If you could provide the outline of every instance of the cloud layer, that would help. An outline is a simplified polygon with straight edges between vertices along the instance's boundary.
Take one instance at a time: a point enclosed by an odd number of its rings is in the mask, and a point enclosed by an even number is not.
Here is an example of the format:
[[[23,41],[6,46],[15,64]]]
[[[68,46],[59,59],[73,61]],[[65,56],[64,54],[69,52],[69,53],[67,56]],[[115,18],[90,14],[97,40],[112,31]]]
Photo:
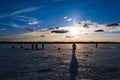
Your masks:
[[[86,39],[91,36],[91,39],[93,39],[96,37],[99,37],[104,40],[107,40],[108,37],[105,36],[108,36],[112,38],[111,34],[115,36],[114,37],[119,35],[120,37],[120,26],[114,27],[113,28],[105,26],[108,24],[100,24],[90,21],[82,21],[80,22],[78,23],[80,24],[76,24],[72,26],[57,27],[53,27],[44,29],[37,30],[39,31],[30,32],[22,34],[15,35],[5,36],[0,38],[2,40],[12,40],[12,39],[16,40],[20,39],[18,40],[24,39],[22,40],[27,40],[31,39],[37,41],[41,41],[41,40],[45,41],[46,39],[53,40],[57,38],[59,39],[57,40],[73,39],[71,40],[76,39],[82,39],[83,37],[83,40]],[[87,29],[84,25],[85,23],[88,27]],[[113,39],[116,40],[120,40],[120,38],[115,38],[117,39]],[[14,27],[18,27],[18,26],[14,24]],[[29,30],[32,28],[25,28]],[[76,34],[76,30],[78,31]],[[95,39],[96,41],[97,39],[97,38]]]
[[[39,9],[39,7],[37,6],[33,6],[25,9],[15,11],[9,14],[9,16],[12,16],[17,15],[23,13],[31,12]]]

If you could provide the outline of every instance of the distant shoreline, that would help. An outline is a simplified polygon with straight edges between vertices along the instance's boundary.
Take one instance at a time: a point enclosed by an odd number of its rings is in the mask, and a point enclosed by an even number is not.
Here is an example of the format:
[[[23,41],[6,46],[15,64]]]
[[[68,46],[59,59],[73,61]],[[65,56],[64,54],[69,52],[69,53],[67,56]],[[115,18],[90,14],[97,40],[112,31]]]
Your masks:
[[[70,44],[75,43],[80,44],[78,43],[83,44],[97,44],[95,43],[102,44],[120,44],[120,42],[0,42],[0,44],[28,44],[35,43],[42,44],[40,43],[49,44]]]

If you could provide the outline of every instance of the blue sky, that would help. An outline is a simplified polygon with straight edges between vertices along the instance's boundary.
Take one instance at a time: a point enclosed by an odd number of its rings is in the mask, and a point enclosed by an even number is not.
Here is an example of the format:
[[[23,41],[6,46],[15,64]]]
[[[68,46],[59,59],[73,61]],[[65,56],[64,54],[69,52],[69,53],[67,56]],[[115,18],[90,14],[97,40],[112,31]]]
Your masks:
[[[34,29],[34,32],[42,31],[43,29],[47,29],[53,27],[59,26],[62,27],[71,26],[80,22],[85,22],[90,21],[95,23],[99,26],[104,25],[104,27],[106,27],[105,25],[107,24],[116,23],[120,22],[120,4],[119,6],[120,1],[118,0],[22,0],[24,1],[18,0],[1,0],[0,3],[0,36],[2,37],[6,36],[5,37],[17,35],[19,37],[19,35],[31,33],[31,29]],[[120,33],[119,30],[119,26],[116,26],[118,27],[107,29],[109,28],[103,28],[103,27],[101,28],[108,32],[104,32],[104,39],[109,41],[110,40],[116,41],[120,40],[118,37]],[[53,39],[57,37],[55,35],[51,37],[43,37],[46,39]],[[13,40],[28,40],[26,39],[20,38],[16,39]],[[36,37],[32,37],[31,38],[32,40],[36,40]],[[43,40],[45,39],[40,38],[37,36],[37,37],[39,40]],[[105,39],[106,35],[111,37]],[[117,37],[110,36],[111,34],[115,36]],[[94,40],[94,37],[92,37],[91,40]],[[100,38],[101,34],[100,34],[96,36],[99,36]],[[115,31],[110,33],[109,33],[110,31]],[[4,40],[7,38],[3,39],[3,38],[0,40]],[[90,35],[88,36],[92,36],[94,35]],[[61,38],[63,37],[60,38],[63,40],[65,40]],[[90,34],[92,33],[90,32],[89,32]],[[94,27],[93,30],[95,29]],[[107,31],[110,30],[109,32]],[[84,34],[83,36],[85,37]],[[9,38],[11,41],[10,37]],[[101,29],[100,27],[99,29]],[[40,32],[39,34],[41,34]],[[53,35],[52,33],[51,35]]]

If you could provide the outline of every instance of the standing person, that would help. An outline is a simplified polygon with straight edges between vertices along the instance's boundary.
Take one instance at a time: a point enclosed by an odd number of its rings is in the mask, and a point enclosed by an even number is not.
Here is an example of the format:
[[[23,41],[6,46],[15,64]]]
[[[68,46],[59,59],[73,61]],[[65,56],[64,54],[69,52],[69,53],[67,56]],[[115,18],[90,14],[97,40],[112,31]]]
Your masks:
[[[35,46],[36,50],[38,50],[38,46],[37,42]]]
[[[74,51],[75,49],[76,51],[76,44],[74,42],[72,46]]]
[[[12,44],[12,48],[15,48],[14,44],[13,46]]]
[[[98,45],[96,42],[96,47],[97,49]]]
[[[70,79],[71,80],[76,80],[76,78],[79,72],[79,68],[78,70],[79,67],[76,55],[75,51],[76,47],[76,44],[74,42],[72,46],[73,47],[71,61],[69,67]]]
[[[20,48],[23,49],[23,45],[21,45]]]
[[[34,49],[34,45],[33,42],[31,48]]]
[[[44,50],[44,43],[42,43],[42,50]]]

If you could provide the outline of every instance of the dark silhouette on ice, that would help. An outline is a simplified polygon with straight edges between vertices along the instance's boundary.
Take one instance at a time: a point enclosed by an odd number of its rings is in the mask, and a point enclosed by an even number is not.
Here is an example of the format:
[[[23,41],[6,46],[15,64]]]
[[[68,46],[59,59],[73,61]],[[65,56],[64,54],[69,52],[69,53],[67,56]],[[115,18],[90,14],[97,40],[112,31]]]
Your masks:
[[[72,52],[72,56],[71,61],[69,67],[70,76],[70,80],[76,80],[76,78],[78,74],[78,64],[75,52],[76,48],[76,46],[74,42],[72,46],[73,46]]]
[[[20,48],[23,49],[23,45],[21,45]]]
[[[44,50],[44,43],[42,43],[42,50]]]
[[[72,46],[74,51],[75,49],[76,51],[76,44],[74,42]]]
[[[34,49],[34,44],[32,42],[31,48]]]
[[[38,50],[38,44],[36,42],[35,47],[35,49]]]
[[[96,42],[96,47],[97,49],[98,45]]]
[[[12,44],[12,48],[15,48],[14,44],[13,46]]]

